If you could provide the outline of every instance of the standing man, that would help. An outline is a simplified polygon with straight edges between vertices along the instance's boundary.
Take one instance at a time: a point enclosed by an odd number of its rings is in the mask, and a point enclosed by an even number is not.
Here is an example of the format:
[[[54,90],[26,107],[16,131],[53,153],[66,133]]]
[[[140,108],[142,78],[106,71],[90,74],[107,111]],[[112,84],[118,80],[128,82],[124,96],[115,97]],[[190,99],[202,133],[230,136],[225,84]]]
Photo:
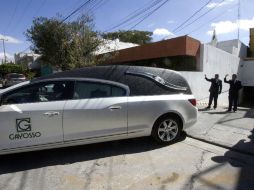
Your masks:
[[[229,93],[229,103],[228,112],[231,112],[232,110],[232,106],[234,106],[233,109],[235,113],[237,111],[238,101],[238,91],[242,88],[241,81],[237,80],[237,75],[235,74],[232,75],[232,79],[228,81],[227,78],[228,74],[227,74],[224,79],[224,82],[230,84]]]
[[[209,90],[210,94],[209,99],[209,103],[207,109],[210,109],[211,107],[212,102],[214,99],[214,109],[218,108],[217,107],[217,103],[218,95],[221,94],[222,88],[222,82],[219,78],[219,75],[217,74],[215,74],[215,78],[210,79],[209,80],[205,74],[205,79],[210,82],[211,82],[211,86]]]

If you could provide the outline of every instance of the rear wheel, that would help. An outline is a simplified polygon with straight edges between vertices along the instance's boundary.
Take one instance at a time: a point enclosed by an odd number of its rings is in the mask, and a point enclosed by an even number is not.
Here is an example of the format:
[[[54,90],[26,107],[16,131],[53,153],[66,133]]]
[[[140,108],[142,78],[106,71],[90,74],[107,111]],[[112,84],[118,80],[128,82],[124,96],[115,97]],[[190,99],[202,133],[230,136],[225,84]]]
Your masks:
[[[164,116],[158,119],[155,123],[153,127],[152,133],[152,137],[158,142],[162,144],[169,144],[174,142],[179,139],[180,136],[182,132],[182,124],[181,120],[177,117],[173,115],[171,116]]]

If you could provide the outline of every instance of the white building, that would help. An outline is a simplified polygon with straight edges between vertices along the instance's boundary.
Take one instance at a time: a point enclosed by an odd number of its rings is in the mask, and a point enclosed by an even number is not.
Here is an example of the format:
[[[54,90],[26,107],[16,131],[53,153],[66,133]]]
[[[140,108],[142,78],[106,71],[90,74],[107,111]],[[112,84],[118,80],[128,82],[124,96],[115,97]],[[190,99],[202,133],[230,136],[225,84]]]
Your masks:
[[[116,51],[129,48],[133,47],[138,46],[138,44],[123,42],[119,41],[119,39],[112,40],[108,40],[104,39],[102,40],[102,44],[100,45],[95,53],[97,55],[103,54]]]
[[[26,67],[27,67],[32,70],[37,69],[41,68],[40,67],[39,59],[41,55],[32,53],[32,52],[28,53],[20,53],[14,54],[14,58],[15,64],[21,64],[25,66]]]

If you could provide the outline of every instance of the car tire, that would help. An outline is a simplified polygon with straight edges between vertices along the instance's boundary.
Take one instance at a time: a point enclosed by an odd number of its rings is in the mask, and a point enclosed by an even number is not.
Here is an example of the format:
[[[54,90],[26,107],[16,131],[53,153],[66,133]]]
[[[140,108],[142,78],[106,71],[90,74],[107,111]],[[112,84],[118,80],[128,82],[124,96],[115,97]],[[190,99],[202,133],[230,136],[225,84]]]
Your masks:
[[[160,144],[170,144],[176,142],[180,137],[182,133],[182,123],[180,118],[174,115],[167,115],[159,118],[155,123],[153,127],[151,135],[155,141],[159,143]]]

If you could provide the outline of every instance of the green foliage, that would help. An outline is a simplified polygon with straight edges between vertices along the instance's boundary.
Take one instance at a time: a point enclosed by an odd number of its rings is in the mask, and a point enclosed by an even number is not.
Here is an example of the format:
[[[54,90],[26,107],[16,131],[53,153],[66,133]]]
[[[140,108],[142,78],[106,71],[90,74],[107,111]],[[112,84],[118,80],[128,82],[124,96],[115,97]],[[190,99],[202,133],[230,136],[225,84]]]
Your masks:
[[[25,71],[25,70],[21,65],[11,64],[3,64],[1,65],[0,66],[0,73],[2,73],[4,75],[8,73],[24,73]]]
[[[125,42],[129,42],[139,44],[141,45],[151,43],[152,39],[152,37],[151,37],[153,33],[148,31],[144,31],[132,30],[128,31],[120,30],[117,32],[113,32],[102,34],[102,37],[106,39],[109,39],[114,40],[118,38],[120,41]]]
[[[44,64],[53,66],[58,69],[67,70],[73,69],[96,64],[96,58],[93,52],[97,49],[101,42],[97,37],[98,33],[93,31],[93,26],[91,18],[83,15],[75,21],[67,23],[62,23],[60,18],[50,18],[40,17],[33,20],[33,24],[30,29],[27,30],[26,35],[27,39],[33,44],[32,49],[35,53],[42,55],[41,59]]]
[[[25,75],[28,79],[32,79],[35,75],[35,73],[31,71],[27,68],[23,67],[22,65],[9,63],[7,64],[1,64],[0,67],[0,74],[3,76],[9,73],[20,73]]]
[[[29,70],[28,70],[24,73],[23,73],[27,78],[27,79],[31,80],[32,79],[36,76],[36,73]]]

